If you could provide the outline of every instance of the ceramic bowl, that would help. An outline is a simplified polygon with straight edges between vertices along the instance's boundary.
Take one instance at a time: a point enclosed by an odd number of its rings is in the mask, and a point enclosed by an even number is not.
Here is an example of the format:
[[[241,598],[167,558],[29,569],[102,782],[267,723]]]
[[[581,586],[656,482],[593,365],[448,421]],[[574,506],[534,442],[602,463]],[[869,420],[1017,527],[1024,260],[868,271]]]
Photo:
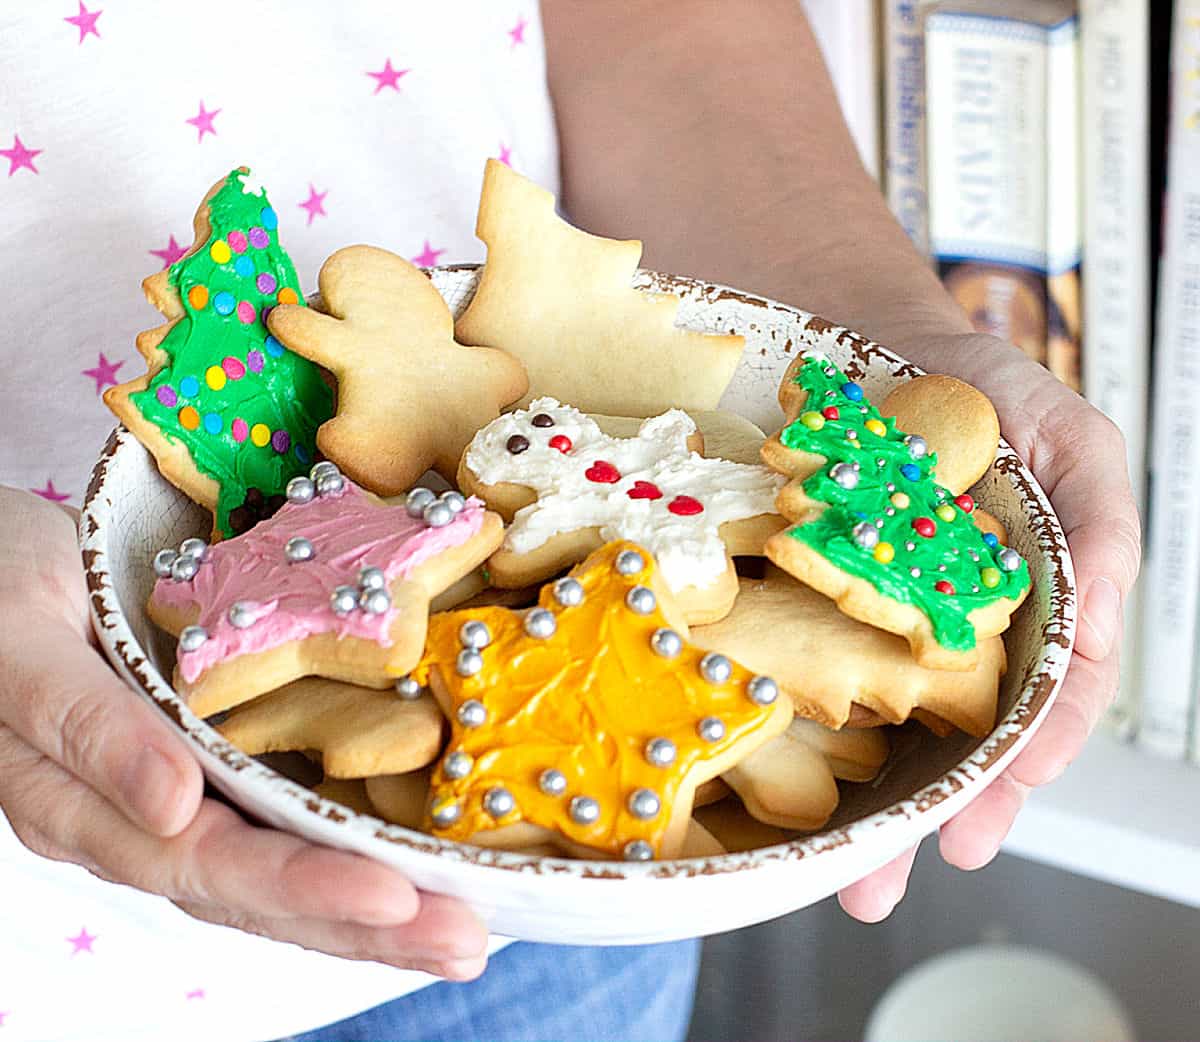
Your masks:
[[[454,895],[474,904],[496,933],[534,941],[587,944],[647,943],[721,932],[773,918],[816,902],[887,862],[939,826],[981,791],[1014,757],[1046,714],[1068,665],[1075,627],[1073,575],[1064,535],[1043,491],[1013,452],[1002,443],[992,468],[972,491],[979,503],[1006,524],[1012,544],[1029,562],[1034,587],[1006,633],[1009,667],[1002,683],[997,727],[983,741],[962,734],[942,741],[912,726],[875,783],[843,786],[842,804],[826,829],[778,845],[702,859],[641,863],[573,860],[500,852],[444,841],[380,821],[325,799],[233,747],[185,706],[170,686],[174,641],[150,624],[143,607],[155,578],[149,562],[157,549],[209,531],[210,517],[159,476],[153,460],[126,430],[116,429],[97,463],[81,517],[81,538],[95,628],[113,666],[137,692],[161,708],[186,738],[214,786],[254,817],[314,841],[362,853],[393,866],[424,890]],[[783,371],[798,351],[812,348],[826,353],[878,402],[895,384],[921,372],[876,343],[804,311],[723,287],[684,278],[640,272],[637,288],[680,297],[679,324],[699,331],[740,333],[747,339],[743,360],[721,404],[772,432],[782,421],[775,394]],[[467,303],[478,279],[473,267],[432,271],[432,279],[457,314]]]

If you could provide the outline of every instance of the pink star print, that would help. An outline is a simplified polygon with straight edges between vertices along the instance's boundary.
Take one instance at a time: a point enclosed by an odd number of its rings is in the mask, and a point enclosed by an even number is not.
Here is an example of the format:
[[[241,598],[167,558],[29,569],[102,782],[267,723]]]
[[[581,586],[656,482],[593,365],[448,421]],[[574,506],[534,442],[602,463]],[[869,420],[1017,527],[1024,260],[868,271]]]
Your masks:
[[[48,479],[46,487],[42,489],[30,489],[34,494],[39,496],[52,502],[63,502],[70,498],[68,494],[61,493],[56,489],[52,480]]]
[[[79,5],[79,11],[77,15],[65,17],[64,21],[73,25],[79,29],[79,43],[82,44],[88,35],[95,35],[99,40],[100,36],[96,27],[96,21],[103,12],[102,10],[89,11],[80,0]]]
[[[432,267],[437,264],[439,256],[447,250],[443,249],[433,249],[428,239],[425,239],[423,252],[412,258],[412,263],[422,267]]]
[[[500,142],[498,160],[506,165],[511,167],[511,149],[503,143]]]
[[[323,201],[329,190],[318,193],[313,185],[310,182],[310,196],[298,205],[308,211],[308,224],[310,227],[315,217],[320,216],[327,216],[323,206]]]
[[[9,1015],[11,1011],[0,1011],[0,1027],[3,1027],[5,1018]]]
[[[186,993],[187,1000],[202,999],[206,998],[204,989],[201,988],[192,990]]]
[[[147,251],[158,257],[163,261],[163,269],[168,268],[181,258],[185,254],[186,249],[178,244],[172,234],[166,247],[160,250],[153,250]]]
[[[67,938],[67,941],[73,945],[73,950],[72,955],[85,951],[90,954],[94,954],[91,943],[97,939],[97,935],[90,935],[85,928],[81,928],[80,934],[72,938]]]
[[[38,149],[29,149],[24,146],[19,136],[14,133],[14,143],[11,149],[0,149],[0,155],[8,159],[10,163],[9,177],[10,177],[19,169],[27,168],[35,174],[39,173],[33,163],[33,158],[45,151]]]
[[[517,22],[513,28],[507,31],[511,39],[511,46],[513,47],[526,42],[524,38],[524,32],[529,23],[523,17],[519,17]]]
[[[123,365],[123,361],[112,363],[107,360],[102,351],[99,355],[96,367],[81,371],[81,374],[95,379],[96,393],[100,394],[107,385],[116,385],[118,381],[116,377],[117,370]]]
[[[205,132],[217,135],[212,121],[223,110],[206,111],[201,99],[198,113],[195,117],[187,119],[185,122],[196,127],[198,131],[198,142],[202,142]]]
[[[389,87],[399,93],[399,80],[408,73],[410,69],[393,69],[389,58],[385,60],[385,65],[382,71],[366,73],[377,80],[377,85],[373,94],[377,94],[385,87]]]

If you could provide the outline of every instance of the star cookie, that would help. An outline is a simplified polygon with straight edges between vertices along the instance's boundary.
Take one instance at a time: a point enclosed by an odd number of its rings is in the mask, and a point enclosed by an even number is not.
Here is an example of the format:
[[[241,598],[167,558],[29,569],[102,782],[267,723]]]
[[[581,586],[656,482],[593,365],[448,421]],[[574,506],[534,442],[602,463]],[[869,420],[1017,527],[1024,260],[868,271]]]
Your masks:
[[[972,670],[979,661],[979,640],[1002,633],[1031,586],[1028,565],[1015,550],[1001,546],[995,536],[980,531],[971,518],[976,506],[969,493],[954,494],[933,479],[936,460],[923,436],[904,434],[866,399],[861,385],[849,380],[824,356],[807,351],[790,365],[778,395],[789,423],[763,446],[763,461],[792,479],[779,496],[777,507],[794,525],[767,540],[766,555],[787,572],[831,598],[845,614],[906,638],[919,664],[933,669]]]
[[[281,502],[288,479],[306,472],[314,459],[316,429],[332,415],[332,396],[316,365],[286,350],[267,329],[265,314],[278,304],[303,310],[295,268],[279,242],[277,218],[264,193],[241,167],[211,189],[195,215],[195,243],[173,266],[147,278],[142,285],[149,300],[169,321],[138,336],[136,345],[148,364],[145,375],[105,391],[104,402],[155,457],[163,476],[215,514],[214,533],[219,539],[243,531]]]
[[[741,358],[743,338],[686,331],[673,325],[680,302],[674,295],[643,293],[631,287],[641,254],[641,242],[602,239],[572,227],[556,215],[553,195],[495,160],[487,161],[476,231],[489,250],[474,298],[456,323],[456,335],[461,342],[500,348],[520,359],[529,375],[529,393],[520,404],[525,405],[534,397],[551,396],[590,412],[647,417],[671,408],[715,409]]]
[[[426,827],[436,836],[491,845],[508,845],[507,833],[516,829],[522,847],[546,839],[569,851],[637,860],[677,856],[684,847],[696,786],[724,772],[788,726],[793,709],[768,677],[756,676],[720,654],[705,654],[687,642],[687,628],[648,550],[629,542],[612,542],[597,550],[568,576],[543,588],[538,607],[522,612],[489,607],[432,617],[425,656],[412,679],[429,682],[453,729],[446,753],[435,768]]]
[[[785,480],[765,467],[702,457],[688,446],[697,429],[691,417],[677,409],[641,422],[634,438],[611,437],[591,418],[550,398],[539,398],[526,409],[503,415],[478,432],[467,448],[457,477],[460,485],[512,520],[501,549],[488,562],[493,583],[502,586],[521,586],[548,578],[611,539],[631,539],[655,554],[664,581],[690,623],[712,621],[727,613],[737,592],[731,555],[761,553],[767,537],[785,525],[773,506]]]
[[[449,491],[439,499],[426,489],[413,489],[406,505],[388,506],[343,477],[329,460],[314,466],[312,478],[295,478],[287,488],[288,502],[273,516],[242,535],[210,547],[190,539],[177,550],[163,550],[154,558],[158,578],[147,607],[152,620],[179,638],[174,685],[194,712],[205,717],[310,674],[381,689],[420,661],[430,598],[478,566],[500,543],[503,521],[477,501]]]
[[[451,480],[463,449],[475,432],[526,391],[527,380],[520,362],[499,349],[464,346],[453,339],[453,319],[447,305],[425,274],[407,261],[382,249],[359,245],[338,250],[323,265],[318,278],[323,312],[297,306],[275,308],[268,321],[272,334],[293,351],[331,370],[338,380],[337,415],[319,428],[316,444],[356,482],[381,495],[394,495],[412,486],[430,467]]]

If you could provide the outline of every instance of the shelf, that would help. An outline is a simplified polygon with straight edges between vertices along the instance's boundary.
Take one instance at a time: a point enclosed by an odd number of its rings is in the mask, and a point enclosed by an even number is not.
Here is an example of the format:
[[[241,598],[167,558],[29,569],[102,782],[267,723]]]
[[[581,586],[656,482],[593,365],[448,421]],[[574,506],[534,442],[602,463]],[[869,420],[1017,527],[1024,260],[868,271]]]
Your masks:
[[[1103,733],[1091,738],[1081,757],[1057,781],[1032,793],[1003,847],[1006,852],[1086,876],[1199,908],[1200,902],[1200,768],[1150,756]]]

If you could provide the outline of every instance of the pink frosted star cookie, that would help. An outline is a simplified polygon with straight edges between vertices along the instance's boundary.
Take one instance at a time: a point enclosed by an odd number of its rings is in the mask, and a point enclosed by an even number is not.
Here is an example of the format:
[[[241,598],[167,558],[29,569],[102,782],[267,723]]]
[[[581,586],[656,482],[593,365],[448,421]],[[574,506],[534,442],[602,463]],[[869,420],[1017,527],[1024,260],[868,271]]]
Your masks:
[[[544,580],[613,539],[631,539],[654,553],[665,581],[691,624],[713,621],[728,613],[738,590],[731,556],[761,553],[766,539],[785,525],[773,506],[784,480],[766,467],[703,457],[688,446],[696,436],[696,422],[679,409],[643,421],[633,438],[611,437],[590,417],[551,398],[539,398],[526,409],[501,416],[478,432],[467,448],[459,468],[458,484],[512,521],[501,547],[488,562],[492,582],[501,587],[520,587]]]
[[[404,505],[390,506],[346,479],[331,462],[323,462],[288,485],[287,502],[275,515],[242,535],[210,547],[200,539],[186,540],[178,550],[162,550],[155,558],[156,583],[147,607],[152,620],[179,638],[174,685],[197,715],[209,716],[309,674],[382,689],[415,666],[423,649],[430,598],[478,567],[502,541],[502,520],[477,500],[449,492],[439,498],[426,488],[413,489]]]

